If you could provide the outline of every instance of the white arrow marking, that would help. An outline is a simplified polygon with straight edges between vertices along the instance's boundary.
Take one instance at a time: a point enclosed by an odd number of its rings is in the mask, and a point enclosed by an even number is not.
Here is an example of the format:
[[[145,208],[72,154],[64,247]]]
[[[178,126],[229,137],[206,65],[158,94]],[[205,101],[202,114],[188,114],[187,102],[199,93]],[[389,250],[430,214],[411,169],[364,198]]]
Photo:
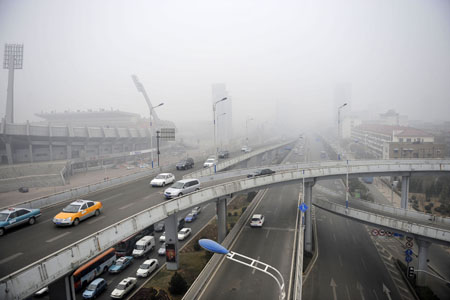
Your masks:
[[[333,299],[336,300],[337,300],[336,288],[337,286],[333,278],[331,278],[330,286],[332,287],[333,291]]]
[[[383,282],[383,293],[385,293],[388,298],[388,300],[392,300],[390,294],[391,292]]]
[[[363,292],[363,288],[361,284],[357,281],[357,285],[356,288],[360,291],[361,299],[364,300],[365,300],[365,298]]]

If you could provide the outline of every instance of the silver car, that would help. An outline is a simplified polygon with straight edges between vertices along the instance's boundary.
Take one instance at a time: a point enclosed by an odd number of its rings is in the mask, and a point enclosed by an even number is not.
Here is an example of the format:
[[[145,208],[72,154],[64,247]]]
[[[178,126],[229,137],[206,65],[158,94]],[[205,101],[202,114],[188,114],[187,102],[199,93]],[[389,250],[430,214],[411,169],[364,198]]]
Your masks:
[[[170,187],[165,190],[164,193],[165,198],[168,199],[181,196],[185,194],[193,192],[199,190],[201,186],[199,180],[197,179],[184,179],[186,180],[181,180],[176,182]]]

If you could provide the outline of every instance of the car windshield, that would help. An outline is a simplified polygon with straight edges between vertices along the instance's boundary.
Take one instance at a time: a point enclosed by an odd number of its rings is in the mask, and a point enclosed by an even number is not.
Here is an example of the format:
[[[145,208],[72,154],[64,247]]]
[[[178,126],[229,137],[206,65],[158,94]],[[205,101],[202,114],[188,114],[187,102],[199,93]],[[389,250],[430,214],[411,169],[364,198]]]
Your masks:
[[[178,164],[181,164],[182,165],[187,163],[187,161],[185,160],[180,161]]]
[[[151,264],[144,264],[146,263],[140,265],[140,269],[149,269],[150,265]]]
[[[97,284],[90,284],[87,288],[87,290],[91,291],[95,291],[97,286]]]
[[[257,222],[261,220],[258,218],[252,218],[252,222]]]
[[[179,189],[183,188],[184,184],[185,183],[179,182],[174,183],[171,187],[172,188]]]
[[[167,177],[164,175],[159,175],[154,178],[156,179],[164,179]]]
[[[67,206],[63,209],[63,212],[71,213],[75,213],[79,211],[79,207],[80,209],[81,205],[75,205],[71,204]]]
[[[209,159],[205,162],[212,163],[214,162],[214,159]]]
[[[126,284],[124,284],[120,283],[116,288],[118,290],[125,290],[126,286]]]
[[[144,250],[144,246],[142,245],[136,245],[135,248],[137,250]]]
[[[10,214],[4,213],[0,213],[0,221],[6,221],[9,215]]]
[[[185,234],[187,231],[187,229],[183,229],[179,232],[182,234]]]
[[[124,261],[125,260],[120,259],[116,261],[116,265],[119,266],[123,265]]]
[[[191,214],[190,212],[187,216],[188,218],[192,218],[193,216],[192,212]]]

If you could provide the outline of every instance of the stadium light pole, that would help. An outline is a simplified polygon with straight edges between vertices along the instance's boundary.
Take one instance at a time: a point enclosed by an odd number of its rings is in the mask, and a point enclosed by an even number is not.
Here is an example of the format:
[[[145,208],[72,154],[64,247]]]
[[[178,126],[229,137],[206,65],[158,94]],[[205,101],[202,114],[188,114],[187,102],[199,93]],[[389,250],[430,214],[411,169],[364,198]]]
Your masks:
[[[23,44],[5,44],[3,67],[4,69],[8,69],[8,77],[7,96],[5,116],[5,121],[8,123],[14,123],[14,69],[23,69]]]
[[[279,299],[284,300],[285,298],[285,287],[284,280],[281,274],[278,270],[271,266],[267,264],[249,257],[243,255],[229,250],[224,247],[218,243],[212,240],[208,239],[199,239],[199,245],[206,250],[211,252],[220,254],[224,254],[226,258],[230,260],[244,265],[254,269],[262,272],[270,276],[275,280],[278,285],[280,290]]]
[[[151,158],[152,168],[154,168],[154,164],[153,147],[153,111],[154,109],[163,105],[165,104],[163,103],[161,103],[157,105],[150,108],[150,136]],[[158,166],[159,168],[159,163]]]
[[[213,117],[214,135],[214,150],[216,157],[217,155],[216,138],[216,105],[220,102],[227,100],[227,97],[225,97],[213,103]]]
[[[253,118],[249,118],[247,119],[246,120],[246,145],[248,148],[248,122],[254,120]]]
[[[340,135],[341,137],[340,128],[340,113],[341,109],[347,105],[347,103],[344,103],[344,104],[338,107],[338,130],[337,128],[338,132],[338,148],[339,150],[340,148]],[[339,159],[340,161],[340,156],[338,152],[338,161]],[[340,151],[338,150],[339,153]]]

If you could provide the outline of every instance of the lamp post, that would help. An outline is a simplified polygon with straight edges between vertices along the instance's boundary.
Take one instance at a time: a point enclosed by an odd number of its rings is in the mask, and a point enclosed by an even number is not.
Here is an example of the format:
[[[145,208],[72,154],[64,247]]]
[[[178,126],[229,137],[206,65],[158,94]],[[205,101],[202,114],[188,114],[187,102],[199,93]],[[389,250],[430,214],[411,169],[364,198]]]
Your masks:
[[[150,108],[150,138],[151,156],[152,168],[154,167],[153,150],[153,124],[152,126],[153,120],[153,109],[154,109],[163,105],[165,104],[163,103],[161,103],[155,106],[151,107]],[[158,162],[158,166],[159,168],[159,164]]]
[[[219,119],[220,117],[226,115],[225,111],[224,113],[221,114],[217,116],[217,131],[219,135],[220,147],[223,151],[222,146],[222,137],[221,139],[220,134]]]
[[[246,120],[246,145],[248,148],[248,122],[254,120],[253,118],[249,118],[247,119]]]
[[[340,125],[340,110],[348,104],[346,103],[344,103],[344,104],[338,107],[338,148],[339,150],[340,148],[340,138],[341,134]],[[340,160],[340,154],[338,153],[338,160]],[[339,153],[340,151],[338,150]]]
[[[214,147],[215,155],[217,156],[216,138],[216,105],[220,102],[227,100],[227,97],[225,97],[213,103],[213,117],[214,135]]]
[[[285,300],[285,287],[284,280],[281,274],[278,270],[271,266],[260,261],[254,259],[235,252],[230,251],[218,243],[212,240],[208,239],[199,239],[199,245],[206,250],[212,252],[220,254],[224,254],[227,259],[234,261],[254,269],[262,272],[270,276],[275,280],[279,287],[280,291],[279,300]]]

